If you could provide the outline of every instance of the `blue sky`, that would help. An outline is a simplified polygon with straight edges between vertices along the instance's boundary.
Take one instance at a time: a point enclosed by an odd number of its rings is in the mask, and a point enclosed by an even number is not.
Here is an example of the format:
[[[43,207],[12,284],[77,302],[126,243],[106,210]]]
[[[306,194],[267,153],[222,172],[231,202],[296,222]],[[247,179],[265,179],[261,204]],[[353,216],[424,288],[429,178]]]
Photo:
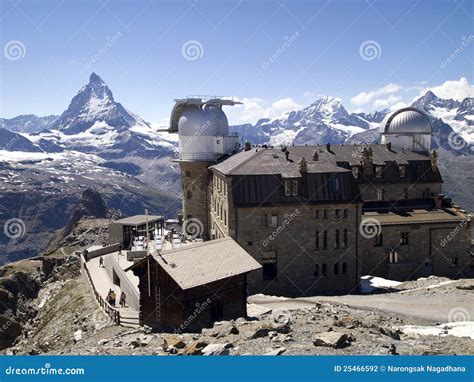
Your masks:
[[[472,94],[474,60],[473,1],[450,1],[283,1],[105,1],[34,1],[0,0],[0,27],[3,52],[1,68],[1,117],[31,113],[42,115],[61,113],[94,70],[109,84],[117,101],[147,120],[164,124],[173,104],[173,99],[193,94],[233,95],[245,101],[245,105],[229,113],[231,124],[254,120],[261,116],[275,116],[289,109],[308,105],[322,94],[339,97],[348,110],[372,110],[403,105],[428,88],[438,89],[438,95],[460,97]]]

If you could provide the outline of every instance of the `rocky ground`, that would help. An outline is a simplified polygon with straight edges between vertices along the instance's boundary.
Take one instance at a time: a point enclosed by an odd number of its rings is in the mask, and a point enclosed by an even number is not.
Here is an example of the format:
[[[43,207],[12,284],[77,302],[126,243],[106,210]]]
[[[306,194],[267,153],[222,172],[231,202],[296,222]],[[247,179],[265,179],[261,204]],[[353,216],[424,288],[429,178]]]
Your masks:
[[[346,354],[474,354],[474,333],[457,328],[457,324],[473,324],[474,310],[474,279],[455,280],[433,277],[402,283],[395,288],[372,295],[321,296],[292,299],[272,296],[256,295],[249,298],[248,317],[229,322],[216,323],[213,328],[205,329],[200,333],[156,333],[147,328],[128,328],[115,325],[99,308],[80,269],[80,261],[73,251],[94,244],[99,244],[108,236],[103,221],[84,219],[73,227],[68,235],[58,239],[57,243],[64,246],[52,254],[10,264],[0,268],[0,349],[6,354],[124,354],[175,355],[186,354],[223,354],[238,355],[261,354],[285,355]],[[419,328],[432,328],[424,334],[420,334]]]
[[[428,321],[418,318],[409,318],[380,311],[370,311],[332,302],[316,302],[309,306],[292,309],[271,309],[263,305],[249,304],[249,319],[241,318],[235,321],[216,323],[213,328],[205,329],[200,333],[154,333],[148,328],[128,328],[115,325],[102,313],[82,278],[78,277],[70,280],[59,280],[48,283],[40,292],[32,305],[38,313],[24,328],[24,335],[15,345],[5,350],[6,354],[110,354],[116,355],[135,354],[161,355],[202,354],[214,355],[221,354],[239,355],[262,354],[282,355],[351,354],[474,354],[474,340],[468,337],[456,337],[449,335],[430,335],[406,334],[397,328],[409,325],[425,325]],[[434,289],[441,290],[442,286]],[[474,283],[465,281],[470,285]]]

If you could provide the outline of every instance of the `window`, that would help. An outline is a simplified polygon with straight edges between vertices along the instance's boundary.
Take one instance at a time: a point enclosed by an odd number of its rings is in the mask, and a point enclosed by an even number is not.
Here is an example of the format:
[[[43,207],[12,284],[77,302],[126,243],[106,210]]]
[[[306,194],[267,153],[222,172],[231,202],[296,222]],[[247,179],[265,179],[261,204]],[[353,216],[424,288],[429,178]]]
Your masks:
[[[285,180],[285,196],[297,196],[298,194],[298,180]]]
[[[401,232],[400,243],[402,245],[408,245],[409,243],[409,233],[407,232]]]
[[[340,248],[340,230],[338,229],[336,229],[335,234],[335,248],[338,249]]]
[[[383,237],[382,233],[379,234],[374,237],[374,247],[379,247],[383,245]]]
[[[348,209],[346,208],[344,209],[343,210],[343,216],[344,218],[348,218]]]
[[[451,260],[451,265],[453,266],[457,266],[458,264],[458,257],[456,256],[457,257],[452,257]]]
[[[406,167],[405,165],[401,165],[398,167],[399,173],[399,177],[403,178],[406,177]]]
[[[431,191],[429,187],[427,187],[425,193],[425,197],[429,198],[431,195]]]
[[[322,276],[327,276],[327,264],[322,264]]]
[[[403,197],[404,199],[408,199],[408,188],[405,188],[403,192]]]
[[[342,275],[347,275],[347,263],[345,262],[343,263],[342,264]]]
[[[340,209],[335,209],[335,218],[339,218],[340,216]]]
[[[247,244],[249,246],[253,246],[253,241],[248,241]]]
[[[339,191],[339,178],[333,177],[330,180],[329,187],[330,185],[330,190],[334,192]]]
[[[220,139],[217,139],[216,142],[216,144],[220,144]]]
[[[348,233],[347,229],[344,229],[343,232],[343,247],[346,248],[348,243]]]
[[[339,263],[337,263],[339,262],[335,263],[333,269],[334,267],[333,271],[334,269],[334,275],[337,275],[335,276],[339,275]]]
[[[268,227],[268,215],[266,213],[262,213],[261,218],[261,227],[264,228]]]
[[[314,273],[314,277],[317,277],[315,278],[319,277],[319,264],[315,264],[315,269],[313,275]]]
[[[398,257],[398,253],[392,250],[389,253],[389,263],[394,264],[398,263],[399,259]]]
[[[326,219],[328,218],[328,210],[324,209],[323,212],[323,218]]]
[[[316,231],[315,238],[315,249],[318,250],[320,249],[319,242],[320,238],[320,234],[319,231]]]
[[[383,176],[383,166],[375,166],[376,178],[382,178]]]
[[[384,189],[377,189],[377,200],[384,200]]]
[[[186,177],[190,177],[191,176],[191,172],[189,171],[185,171],[185,175]]]
[[[352,166],[352,173],[354,178],[358,179],[359,177],[359,168],[356,166]]]
[[[272,214],[271,217],[271,223],[272,227],[276,228],[278,225],[278,215],[276,214]]]
[[[276,263],[264,263],[263,265],[262,263],[263,279],[264,280],[272,280],[276,278],[277,276],[277,267]]]
[[[326,229],[323,233],[323,249],[326,250],[327,248],[327,243],[328,235]]]
[[[224,216],[223,214],[224,218],[223,220],[224,224],[225,225],[227,226],[227,214],[225,209],[224,212]]]
[[[316,209],[314,211],[314,217],[315,219],[319,219],[319,211],[320,210]]]
[[[186,194],[186,199],[191,199],[192,195],[191,191],[188,190]]]

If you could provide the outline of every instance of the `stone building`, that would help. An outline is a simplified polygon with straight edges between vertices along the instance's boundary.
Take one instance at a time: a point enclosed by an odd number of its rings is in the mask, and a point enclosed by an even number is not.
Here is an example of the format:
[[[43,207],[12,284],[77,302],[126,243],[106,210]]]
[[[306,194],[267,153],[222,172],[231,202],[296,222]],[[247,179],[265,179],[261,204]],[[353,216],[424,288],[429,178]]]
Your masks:
[[[357,292],[360,275],[367,274],[401,280],[434,274],[452,277],[463,277],[472,273],[470,225],[470,215],[442,195],[442,178],[437,165],[437,153],[431,150],[431,126],[428,118],[415,108],[405,108],[388,115],[379,128],[382,144],[360,145],[322,145],[318,146],[256,147],[246,143],[245,148],[216,153],[212,150],[212,160],[196,165],[191,157],[186,157],[188,149],[181,141],[181,130],[177,129],[184,152],[179,163],[183,171],[183,207],[186,218],[199,217],[203,224],[202,237],[209,239],[232,237],[263,266],[261,271],[248,277],[249,292],[296,296]],[[199,130],[200,126],[180,117],[178,123],[186,132]],[[217,129],[223,137],[228,134],[221,113]]]

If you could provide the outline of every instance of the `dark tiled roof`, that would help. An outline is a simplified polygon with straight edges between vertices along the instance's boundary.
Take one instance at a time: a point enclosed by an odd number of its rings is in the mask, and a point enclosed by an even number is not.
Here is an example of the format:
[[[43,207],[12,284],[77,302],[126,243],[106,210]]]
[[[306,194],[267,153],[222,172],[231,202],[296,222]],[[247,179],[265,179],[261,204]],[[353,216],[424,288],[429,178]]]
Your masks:
[[[386,145],[331,145],[328,152],[326,145],[319,146],[288,146],[289,160],[285,159],[285,153],[279,148],[256,148],[238,153],[211,167],[224,175],[250,175],[279,174],[293,176],[299,176],[298,164],[302,156],[307,160],[309,173],[315,173],[342,172],[347,170],[336,166],[346,163],[353,165],[360,165],[362,160],[362,153],[364,148],[368,147],[372,148],[374,164],[384,164],[391,161],[401,164],[406,164],[410,161],[429,161],[429,157],[413,152],[394,149],[389,150]],[[318,162],[312,159],[315,151],[318,155]]]

